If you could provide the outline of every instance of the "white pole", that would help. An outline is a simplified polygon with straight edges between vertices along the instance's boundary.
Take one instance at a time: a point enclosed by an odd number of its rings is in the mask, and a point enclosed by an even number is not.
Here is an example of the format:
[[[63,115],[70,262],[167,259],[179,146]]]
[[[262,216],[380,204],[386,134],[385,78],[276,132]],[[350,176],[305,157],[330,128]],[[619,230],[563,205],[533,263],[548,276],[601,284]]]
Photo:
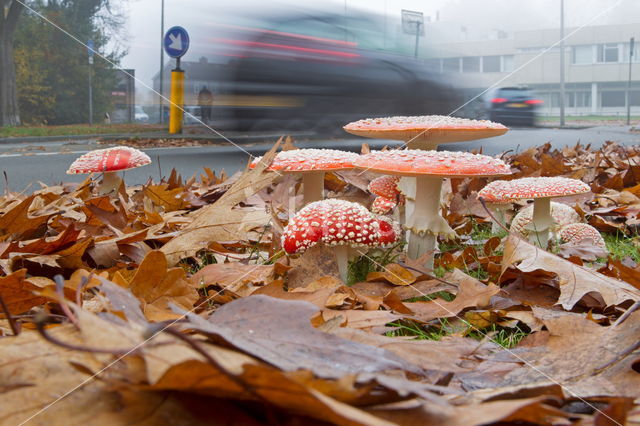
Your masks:
[[[565,126],[565,56],[564,33],[564,0],[561,0],[560,5],[560,43],[559,47],[560,49],[560,105],[560,126],[563,127]]]
[[[159,100],[159,121],[161,124],[164,122],[163,111],[163,107],[164,83],[164,45],[164,20],[165,0],[162,0],[161,5],[161,27],[160,60],[160,86],[158,92],[160,93]]]

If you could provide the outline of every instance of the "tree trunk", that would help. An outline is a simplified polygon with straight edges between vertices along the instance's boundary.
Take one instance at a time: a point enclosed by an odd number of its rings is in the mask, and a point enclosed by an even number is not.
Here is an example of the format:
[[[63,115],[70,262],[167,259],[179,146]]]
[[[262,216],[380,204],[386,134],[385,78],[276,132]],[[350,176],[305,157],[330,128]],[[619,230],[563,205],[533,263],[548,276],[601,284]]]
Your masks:
[[[15,31],[18,19],[23,7],[22,4],[14,1],[9,2],[0,0],[0,4],[6,12],[4,16],[0,18],[0,126],[16,126],[20,125],[20,119],[18,106],[13,45]]]

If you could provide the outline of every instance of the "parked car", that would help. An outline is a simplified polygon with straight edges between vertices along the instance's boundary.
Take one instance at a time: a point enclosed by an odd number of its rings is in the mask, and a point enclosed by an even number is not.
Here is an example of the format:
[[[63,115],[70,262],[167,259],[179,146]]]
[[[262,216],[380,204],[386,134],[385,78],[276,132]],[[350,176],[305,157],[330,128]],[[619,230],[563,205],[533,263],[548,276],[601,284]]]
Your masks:
[[[259,23],[249,28],[237,26],[223,37],[218,38],[212,47],[233,58],[226,67],[223,89],[233,100],[227,109],[233,127],[240,130],[263,130],[267,129],[312,130],[324,133],[342,132],[341,127],[348,122],[368,117],[407,115],[449,114],[461,102],[457,94],[444,80],[445,76],[428,71],[424,62],[385,46],[382,27],[375,17],[342,15],[325,12],[312,14],[289,12],[278,16],[262,17]]]
[[[510,125],[515,125],[534,126],[536,119],[536,109],[544,102],[536,97],[534,93],[531,89],[524,87],[502,87],[490,92],[485,102],[488,112],[488,118],[492,121]]]
[[[141,106],[135,106],[134,111],[134,118],[136,122],[141,123],[148,123],[149,121],[149,117],[148,115]]]

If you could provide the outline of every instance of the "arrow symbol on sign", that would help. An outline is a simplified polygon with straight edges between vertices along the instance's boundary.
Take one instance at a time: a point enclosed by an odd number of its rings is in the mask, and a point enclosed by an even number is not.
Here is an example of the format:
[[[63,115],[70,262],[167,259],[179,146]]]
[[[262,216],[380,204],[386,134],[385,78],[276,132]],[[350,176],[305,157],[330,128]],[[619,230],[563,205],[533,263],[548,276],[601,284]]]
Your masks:
[[[171,42],[169,46],[170,49],[178,50],[178,51],[182,50],[182,41],[181,34],[173,35],[175,34],[169,34],[169,39],[170,37]]]

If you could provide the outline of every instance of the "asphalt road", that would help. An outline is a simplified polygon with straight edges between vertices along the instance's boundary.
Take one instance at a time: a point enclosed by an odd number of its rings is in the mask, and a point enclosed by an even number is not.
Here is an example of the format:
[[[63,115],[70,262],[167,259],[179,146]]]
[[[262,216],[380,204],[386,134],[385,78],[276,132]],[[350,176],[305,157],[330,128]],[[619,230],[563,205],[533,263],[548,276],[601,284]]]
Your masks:
[[[96,141],[76,141],[72,142],[61,142],[0,144],[0,170],[6,173],[10,190],[16,191],[32,191],[39,188],[39,181],[49,185],[61,182],[80,181],[84,176],[72,176],[64,174],[68,167],[78,156],[93,149],[105,147],[96,145]],[[253,144],[212,146],[144,149],[155,164],[125,172],[126,183],[139,184],[146,182],[150,177],[156,181],[162,176],[167,176],[173,167],[186,178],[202,171],[202,167],[206,166],[216,171],[224,169],[230,174],[245,167],[249,155],[262,155],[269,147],[269,144]],[[482,147],[485,154],[495,155],[505,151],[519,151],[548,142],[558,148],[579,142],[599,146],[606,141],[614,141],[627,145],[640,145],[640,133],[631,133],[627,127],[597,127],[588,129],[514,129],[502,136],[471,142],[449,144],[444,148],[451,150],[469,150]],[[387,141],[356,138],[299,141],[296,145],[302,148],[332,148],[359,151],[362,143],[366,142],[373,148],[378,148],[384,145],[401,145],[396,141]]]

